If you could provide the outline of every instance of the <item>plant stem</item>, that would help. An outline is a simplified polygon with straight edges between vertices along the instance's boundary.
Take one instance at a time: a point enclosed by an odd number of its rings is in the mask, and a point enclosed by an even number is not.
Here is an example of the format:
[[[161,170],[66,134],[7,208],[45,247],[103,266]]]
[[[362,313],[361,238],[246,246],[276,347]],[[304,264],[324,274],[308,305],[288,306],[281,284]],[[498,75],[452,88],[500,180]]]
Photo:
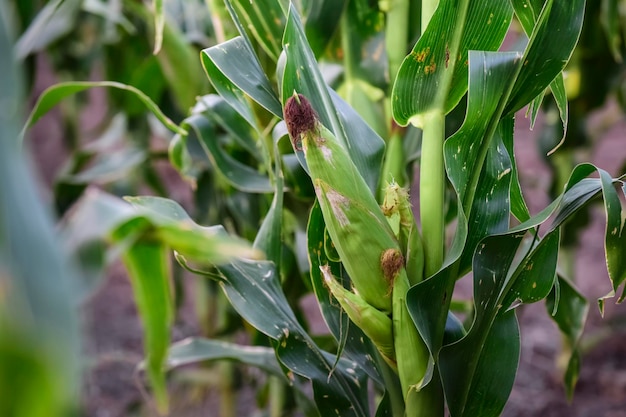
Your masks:
[[[380,372],[385,384],[386,391],[389,396],[391,405],[391,417],[405,417],[405,405],[400,384],[397,373],[394,372],[385,362],[378,351],[376,351],[376,360],[379,365]]]
[[[206,5],[210,12],[214,30],[214,34],[216,38],[218,44],[223,43],[226,39],[225,29],[224,28],[222,22],[229,21],[230,18],[223,3],[215,0],[205,0]]]
[[[349,18],[347,13],[344,13],[341,19],[340,25],[341,35],[341,46],[343,54],[344,79],[346,83],[354,82],[355,74],[355,55]]]
[[[285,384],[282,380],[275,376],[269,376],[269,387],[270,395],[269,406],[270,408],[269,413],[269,417],[280,417],[284,415],[286,392],[285,393],[286,388]]]
[[[436,273],[443,263],[444,255],[444,231],[445,225],[444,212],[445,170],[444,166],[443,147],[445,132],[445,117],[442,110],[436,110],[425,115],[424,122],[421,163],[420,164],[420,214],[425,254],[425,277],[429,277]]]
[[[386,12],[386,27],[385,40],[389,66],[389,71],[390,87],[394,83],[398,71],[407,53],[408,31],[409,16],[410,8],[410,4],[408,0],[389,0],[388,4],[388,8]]]
[[[422,0],[422,10],[421,27],[422,33],[424,32],[433,15],[439,4],[439,0]]]
[[[237,408],[236,406],[237,402],[234,387],[234,375],[235,369],[233,363],[224,361],[218,364],[221,379],[220,388],[220,413],[221,417],[235,417],[237,414]]]

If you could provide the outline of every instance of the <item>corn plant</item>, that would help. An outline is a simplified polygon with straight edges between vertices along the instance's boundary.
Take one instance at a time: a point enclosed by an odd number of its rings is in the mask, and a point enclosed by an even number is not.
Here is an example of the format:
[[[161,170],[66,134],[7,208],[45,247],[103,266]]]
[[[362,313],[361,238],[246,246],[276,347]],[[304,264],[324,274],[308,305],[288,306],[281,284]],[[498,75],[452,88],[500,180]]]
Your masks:
[[[185,177],[200,188],[200,173],[208,170],[231,196],[258,196],[232,201],[259,202],[266,209],[251,247],[193,222],[180,206],[169,200],[147,197],[128,198],[138,214],[131,215],[127,204],[111,197],[93,195],[79,204],[68,221],[67,236],[77,250],[92,248],[97,236],[122,247],[146,330],[146,369],[161,411],[167,410],[165,369],[203,360],[231,359],[259,367],[289,389],[306,416],[444,416],[499,416],[515,380],[520,348],[517,306],[543,300],[572,349],[564,380],[570,395],[576,382],[580,360],[577,348],[589,304],[557,267],[562,226],[580,209],[601,195],[606,213],[605,258],[614,293],[626,279],[622,203],[623,181],[590,164],[576,165],[556,199],[539,213],[530,213],[522,194],[514,153],[515,119],[524,107],[533,122],[546,96],[555,102],[564,133],[569,119],[563,72],[581,34],[585,0],[498,0],[382,1],[377,4],[363,0],[303,2],[228,0],[224,3],[238,35],[202,51],[200,59],[214,92],[201,96],[187,118],[176,125],[139,91],[120,84],[107,85],[132,91],[174,132],[170,145],[170,161]],[[235,310],[268,341],[268,347],[250,348],[197,338],[166,348],[171,316],[164,249],[174,248],[177,261],[190,271],[218,283]],[[332,349],[324,348],[308,332],[285,292],[295,276],[311,287],[335,343]],[[462,279],[473,281],[472,307],[460,315],[452,301],[456,283]],[[61,97],[83,87],[62,86],[59,91],[42,97],[29,124]],[[419,215],[416,219],[408,190],[413,184],[413,166],[419,166]],[[106,213],[107,222],[89,237],[79,234],[97,213]],[[521,41],[508,50],[501,45],[514,26]],[[231,260],[235,250],[242,251],[239,259]]]

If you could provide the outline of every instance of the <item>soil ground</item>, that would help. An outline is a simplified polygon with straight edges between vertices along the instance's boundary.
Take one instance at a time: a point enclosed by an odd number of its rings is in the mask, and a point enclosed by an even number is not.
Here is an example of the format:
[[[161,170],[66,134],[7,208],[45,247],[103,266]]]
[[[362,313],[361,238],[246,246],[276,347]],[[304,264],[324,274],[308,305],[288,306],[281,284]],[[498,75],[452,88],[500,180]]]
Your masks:
[[[603,253],[604,215],[598,206],[593,212],[592,221],[574,255],[578,287],[591,301],[585,339],[589,347],[583,358],[579,382],[572,402],[568,404],[561,382],[561,372],[557,366],[561,343],[557,329],[546,313],[543,303],[522,307],[517,311],[521,326],[522,350],[518,376],[508,404],[503,413],[504,417],[626,417],[626,305],[616,306],[609,300],[605,317],[601,318],[593,300],[607,293],[610,289]],[[97,417],[121,417],[153,414],[146,405],[135,369],[142,356],[142,330],[132,298],[130,286],[122,268],[117,265],[110,270],[106,279],[83,304],[85,353],[88,358],[84,381],[83,402],[84,416]],[[521,113],[517,128],[517,154],[523,188],[533,214],[543,207],[548,201],[546,190],[550,183],[550,172],[535,145],[537,130],[531,132]],[[35,168],[41,180],[43,194],[49,196],[49,187],[66,157],[61,134],[58,111],[54,111],[33,129],[30,140]],[[609,126],[597,135],[598,139],[587,158],[616,176],[626,158],[626,121],[612,104],[597,116],[596,126]],[[219,416],[219,391],[208,382],[192,375],[175,379],[172,416]],[[187,286],[186,301],[179,313],[173,335],[174,341],[199,334],[200,330],[194,311],[192,281]],[[239,415],[247,415],[254,408],[255,392],[245,389],[237,400]],[[163,167],[163,172],[171,178],[176,198],[188,198],[188,189],[168,167]],[[105,105],[101,94],[90,92],[90,101],[95,113]],[[84,122],[87,128],[95,126],[91,110],[87,109]],[[44,78],[38,81],[35,95],[52,82]],[[309,309],[315,315],[315,306]]]

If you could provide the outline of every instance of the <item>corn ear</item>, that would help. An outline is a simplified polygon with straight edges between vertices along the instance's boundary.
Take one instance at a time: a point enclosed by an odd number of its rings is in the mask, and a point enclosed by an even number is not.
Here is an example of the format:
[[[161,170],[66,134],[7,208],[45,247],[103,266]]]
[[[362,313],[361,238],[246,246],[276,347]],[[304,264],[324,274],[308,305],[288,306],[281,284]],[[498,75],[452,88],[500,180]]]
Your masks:
[[[424,276],[424,250],[422,240],[413,213],[410,201],[408,190],[399,186],[397,183],[393,182],[386,187],[384,197],[382,208],[383,212],[394,229],[398,238],[402,252],[405,258],[407,276],[411,286],[423,280]]]
[[[373,307],[366,302],[358,295],[353,293],[342,286],[333,276],[328,266],[320,266],[326,285],[337,300],[352,322],[357,325],[374,344],[386,362],[394,369],[396,369],[392,329],[392,321],[389,316]]]
[[[308,167],[321,208],[328,232],[356,291],[367,303],[385,313],[391,313],[391,295],[392,283],[386,279],[381,269],[380,260],[382,253],[389,249],[399,249],[399,245],[379,205],[347,152],[331,132],[321,124],[307,99],[300,95],[296,95],[288,100],[285,106],[285,119],[295,148],[301,147],[304,152]]]

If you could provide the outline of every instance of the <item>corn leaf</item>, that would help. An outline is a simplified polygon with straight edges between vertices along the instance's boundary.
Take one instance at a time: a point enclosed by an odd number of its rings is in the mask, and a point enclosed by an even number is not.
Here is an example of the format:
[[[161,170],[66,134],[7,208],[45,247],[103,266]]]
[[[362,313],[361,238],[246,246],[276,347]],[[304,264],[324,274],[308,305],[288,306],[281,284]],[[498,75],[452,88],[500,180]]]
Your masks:
[[[244,0],[228,0],[227,4],[232,5],[244,22],[258,43],[274,62],[276,62],[282,50],[280,40],[282,36],[285,23],[285,14],[282,6],[279,0],[268,0],[263,2]]]
[[[307,16],[305,27],[306,35],[310,46],[316,57],[318,57],[322,55],[338,28],[340,19],[344,13],[347,2],[346,0],[306,0],[305,12],[303,10],[303,15]]]
[[[217,340],[198,338],[187,338],[171,345],[168,353],[167,366],[170,370],[179,367],[200,362],[227,359],[235,361],[262,369],[270,374],[284,378],[285,376],[276,358],[275,352],[272,348],[260,346],[245,346]]]
[[[499,141],[490,144],[490,135],[494,134],[507,92],[507,84],[510,89],[512,75],[517,67],[517,53],[502,53],[470,52],[470,73],[468,107],[466,119],[460,130],[445,143],[444,150],[448,175],[457,193],[458,201],[465,202],[466,207],[459,205],[458,222],[455,237],[449,252],[444,268],[432,277],[413,287],[407,295],[408,308],[411,315],[435,359],[442,344],[450,297],[459,273],[459,265],[454,266],[463,253],[472,255],[474,248],[466,244],[469,226],[483,237],[491,230],[502,230],[503,222],[508,221],[508,207],[510,176],[510,160]],[[478,224],[469,225],[465,212],[472,209],[472,204],[493,205],[498,208],[494,212],[486,211],[487,217],[480,221],[481,213],[474,214],[473,220],[478,220]],[[478,162],[481,152],[496,158],[485,172]],[[495,201],[491,197],[492,191],[498,195],[500,201]],[[471,184],[470,176],[477,176],[476,184]],[[431,303],[432,299],[441,300],[441,303]],[[503,181],[499,183],[498,176],[503,176]],[[491,77],[484,77],[486,73],[491,73]],[[474,245],[479,241],[473,239]]]
[[[38,99],[25,124],[24,130],[31,127],[44,115],[62,100],[69,96],[86,90],[91,88],[102,87],[108,87],[126,91],[133,94],[137,98],[147,107],[162,124],[172,131],[180,134],[185,135],[187,132],[170,120],[150,98],[141,91],[130,85],[108,81],[101,81],[99,82],[66,82],[56,84],[46,89]]]
[[[245,320],[258,330],[273,339],[277,357],[284,366],[295,374],[311,380],[316,404],[321,415],[368,416],[367,387],[363,370],[357,363],[343,358],[336,362],[335,356],[320,350],[298,322],[284,295],[273,263],[240,260],[227,265],[218,266],[219,276],[206,272],[207,276],[217,279],[232,305]]]
[[[209,79],[219,94],[253,126],[255,125],[253,113],[242,94],[246,94],[267,110],[278,117],[282,117],[282,109],[279,101],[268,79],[260,65],[256,56],[249,45],[243,37],[237,37],[210,48],[204,49],[201,54],[202,63]]]
[[[552,318],[567,341],[571,353],[568,362],[567,368],[564,377],[565,387],[568,398],[572,398],[580,369],[580,359],[579,344],[587,317],[589,308],[589,303],[585,298],[569,281],[559,275],[557,283],[546,300],[546,307]]]
[[[468,83],[468,50],[493,51],[499,47],[508,29],[513,13],[509,0],[472,1],[454,0],[442,0],[424,33],[408,56],[404,59],[396,79],[391,98],[394,119],[402,125],[406,125],[412,117],[417,125],[421,125],[420,118],[430,110],[440,108],[446,113],[452,110],[466,92]]]
[[[546,0],[540,13],[533,27],[532,33],[523,57],[524,64],[513,89],[505,113],[513,113],[529,103],[549,86],[561,72],[569,60],[580,35],[584,13],[585,0],[560,1]],[[560,94],[556,96],[560,108],[566,104],[561,101]],[[516,11],[525,9],[523,3],[521,7],[516,7]],[[558,94],[560,87],[555,85]],[[564,118],[563,111],[560,116]],[[536,1],[532,3],[537,5]]]
[[[0,54],[4,57],[2,78],[0,76],[0,102],[4,103],[0,118],[0,242],[0,415],[21,417],[66,416],[73,413],[77,406],[77,394],[80,386],[80,359],[81,352],[77,309],[76,272],[70,265],[58,242],[50,213],[40,199],[40,190],[29,169],[29,165],[18,143],[25,101],[21,69],[14,60],[14,44],[9,34],[7,8],[0,8]]]
[[[163,369],[170,340],[170,330],[173,323],[173,303],[169,280],[169,256],[166,245],[157,241],[142,240],[130,245],[122,254],[122,259],[127,270],[132,287],[134,297],[144,328],[144,349],[146,353],[146,369],[149,381],[156,400],[157,408],[161,413],[167,413],[169,406],[165,376]],[[122,240],[126,238],[125,234],[134,232],[122,227],[123,233],[119,237],[115,235],[114,240]]]
[[[237,160],[225,150],[219,140],[219,136],[214,125],[208,118],[201,114],[194,114],[183,121],[182,125],[188,127],[190,131],[190,135],[195,137],[200,144],[209,158],[213,167],[221,174],[222,178],[236,188],[243,191],[255,193],[269,193],[274,191],[274,187],[272,186],[268,177],[258,172],[258,170]]]

